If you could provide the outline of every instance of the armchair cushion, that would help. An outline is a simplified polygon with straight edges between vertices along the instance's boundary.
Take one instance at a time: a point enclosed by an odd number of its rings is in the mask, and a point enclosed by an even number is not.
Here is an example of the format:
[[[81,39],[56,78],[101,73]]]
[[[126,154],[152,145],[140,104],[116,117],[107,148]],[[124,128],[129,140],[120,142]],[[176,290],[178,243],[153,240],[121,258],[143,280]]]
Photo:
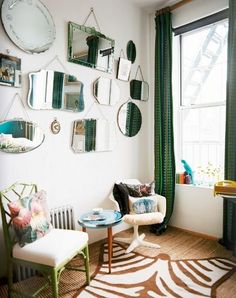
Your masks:
[[[55,267],[64,262],[69,260],[75,255],[85,246],[88,240],[88,234],[83,232],[72,230],[52,229],[48,234],[41,238],[36,241],[24,246],[25,247],[20,247],[18,243],[14,245],[13,250],[13,257],[19,259]]]
[[[164,216],[162,213],[158,212],[150,212],[152,213],[134,214],[127,214],[123,217],[123,221],[131,225],[149,225],[163,222]]]
[[[20,246],[24,246],[26,243],[30,243],[44,236],[48,233],[51,228],[49,213],[46,203],[46,195],[45,191],[41,190],[41,191],[33,194],[27,197],[22,197],[16,201],[9,203],[8,206],[11,215],[13,228],[14,228],[15,234]]]

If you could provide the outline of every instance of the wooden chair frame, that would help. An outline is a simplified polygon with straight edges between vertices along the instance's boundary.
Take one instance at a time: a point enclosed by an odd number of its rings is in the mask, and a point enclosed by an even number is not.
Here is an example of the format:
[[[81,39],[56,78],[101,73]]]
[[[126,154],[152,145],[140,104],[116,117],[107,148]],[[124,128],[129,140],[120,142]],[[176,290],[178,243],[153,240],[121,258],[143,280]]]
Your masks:
[[[7,255],[8,275],[8,295],[10,298],[13,292],[24,297],[34,297],[38,295],[44,288],[51,284],[52,294],[54,298],[58,297],[58,287],[60,275],[64,269],[82,271],[86,273],[86,281],[88,285],[90,283],[89,262],[89,257],[88,244],[76,251],[72,257],[71,256],[63,262],[56,267],[40,264],[19,259],[13,257],[12,254],[13,247],[15,243],[11,235],[11,224],[12,220],[9,212],[5,209],[4,200],[8,202],[12,202],[11,195],[13,195],[18,199],[32,194],[37,192],[37,184],[16,183],[8,188],[0,192],[0,204],[4,237],[6,248]],[[48,277],[48,281],[31,296],[24,294],[18,289],[14,289],[13,284],[13,266],[16,265],[26,266],[36,270]],[[76,255],[80,255],[84,261],[84,268],[67,266],[66,266]]]

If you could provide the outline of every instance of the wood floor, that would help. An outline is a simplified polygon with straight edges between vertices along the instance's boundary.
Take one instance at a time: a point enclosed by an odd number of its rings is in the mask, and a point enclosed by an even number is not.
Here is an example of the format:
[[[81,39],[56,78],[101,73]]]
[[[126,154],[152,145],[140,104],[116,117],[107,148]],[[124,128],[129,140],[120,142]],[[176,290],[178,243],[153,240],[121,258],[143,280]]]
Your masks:
[[[232,252],[227,250],[214,240],[209,240],[175,228],[173,227],[168,227],[167,231],[160,236],[156,236],[148,231],[148,227],[144,227],[139,232],[145,232],[147,240],[161,245],[161,249],[145,248],[137,248],[136,251],[145,255],[153,257],[158,255],[160,253],[168,254],[172,260],[179,259],[187,259],[216,257],[226,257],[236,262],[236,257],[232,257]],[[84,275],[85,274],[66,270],[61,274],[60,285],[60,297],[64,298],[75,297],[77,296],[78,288],[82,286],[85,281]],[[217,288],[217,298],[236,298],[236,272],[230,278],[225,281],[222,285]],[[90,255],[91,273],[94,273],[99,260],[100,246],[103,241],[101,241],[90,245]],[[24,286],[32,288],[40,283],[38,278],[32,278],[26,281]],[[0,286],[0,298],[8,297],[7,296],[6,286]],[[128,237],[132,234],[132,230],[128,230],[116,234],[120,237]],[[49,298],[51,297],[50,290],[46,290],[38,297]]]

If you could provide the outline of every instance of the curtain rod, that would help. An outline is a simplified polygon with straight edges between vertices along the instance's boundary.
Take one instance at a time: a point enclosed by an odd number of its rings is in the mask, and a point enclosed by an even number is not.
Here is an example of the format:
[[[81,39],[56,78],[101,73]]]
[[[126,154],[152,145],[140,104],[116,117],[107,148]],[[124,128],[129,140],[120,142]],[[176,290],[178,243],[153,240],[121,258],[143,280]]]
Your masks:
[[[175,4],[174,3],[171,7],[170,5],[170,11],[172,11],[185,5],[186,4],[187,4],[193,1],[194,0],[183,0],[179,2]]]
[[[156,11],[156,14],[158,14],[161,12],[159,11],[164,11],[166,8],[168,11],[172,11],[183,6],[188,3],[192,2],[194,0],[183,0],[177,3],[172,5],[172,6],[161,9]]]

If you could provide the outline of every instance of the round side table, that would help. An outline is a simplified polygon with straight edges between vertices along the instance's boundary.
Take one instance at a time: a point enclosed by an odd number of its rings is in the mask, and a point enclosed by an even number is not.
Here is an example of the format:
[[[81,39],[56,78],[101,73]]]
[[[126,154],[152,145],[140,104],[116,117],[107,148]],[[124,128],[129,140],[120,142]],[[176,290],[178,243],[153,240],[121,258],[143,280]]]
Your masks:
[[[83,226],[82,227],[82,229],[85,233],[87,228],[97,229],[102,228],[107,228],[108,240],[108,261],[109,273],[111,273],[111,264],[113,251],[112,250],[112,227],[120,223],[122,219],[122,215],[119,211],[113,210],[104,210],[98,214],[94,214],[94,212],[88,212],[84,214],[81,215],[78,220],[79,225]]]

